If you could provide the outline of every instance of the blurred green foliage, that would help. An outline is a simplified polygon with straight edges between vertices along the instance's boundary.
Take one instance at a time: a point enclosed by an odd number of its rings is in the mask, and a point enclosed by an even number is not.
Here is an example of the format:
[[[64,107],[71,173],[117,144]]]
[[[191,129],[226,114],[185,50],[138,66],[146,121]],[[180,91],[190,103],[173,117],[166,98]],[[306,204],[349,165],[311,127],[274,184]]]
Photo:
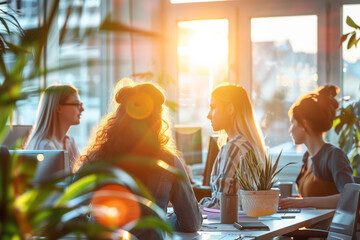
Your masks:
[[[339,135],[338,141],[339,147],[343,149],[344,152],[348,155],[353,167],[354,171],[354,176],[360,176],[360,101],[356,102],[353,102],[346,107],[341,107],[333,124],[334,131]]]
[[[40,236],[49,239],[56,239],[71,233],[79,237],[84,234],[89,239],[111,239],[116,227],[103,226],[95,221],[89,222],[85,220],[91,213],[89,203],[94,192],[102,186],[109,184],[120,184],[131,190],[140,204],[152,211],[154,215],[141,218],[136,222],[130,223],[125,226],[125,230],[144,228],[149,228],[172,235],[172,229],[166,220],[164,211],[156,205],[153,198],[142,183],[115,165],[123,161],[137,161],[145,165],[157,168],[161,168],[154,159],[138,158],[126,156],[117,159],[105,160],[95,164],[91,164],[81,169],[77,174],[78,179],[72,183],[72,176],[55,177],[50,181],[40,185],[32,185],[31,180],[36,168],[33,163],[24,161],[17,157],[3,154],[1,158],[0,183],[0,238],[5,240],[28,239],[35,236]],[[39,77],[43,76],[52,71],[57,71],[61,69],[45,69],[42,62],[51,27],[58,11],[59,0],[54,0],[45,22],[39,28],[23,30],[17,20],[16,13],[7,7],[8,2],[0,2],[0,142],[4,138],[6,131],[6,124],[12,123],[12,113],[18,100],[25,99],[31,94],[38,94],[42,89],[23,90],[24,83],[28,81],[34,81],[34,86],[38,86]],[[108,31],[117,26],[107,20],[100,26]],[[116,30],[144,34],[141,30],[124,27]],[[165,169],[183,180],[183,175],[173,168]],[[66,20],[60,34],[60,44],[66,33]],[[6,61],[6,56],[11,56],[14,61],[10,63]],[[70,7],[67,19],[72,11]],[[77,67],[72,64],[65,67]],[[31,71],[24,71],[26,66]],[[116,194],[108,192],[109,196]]]

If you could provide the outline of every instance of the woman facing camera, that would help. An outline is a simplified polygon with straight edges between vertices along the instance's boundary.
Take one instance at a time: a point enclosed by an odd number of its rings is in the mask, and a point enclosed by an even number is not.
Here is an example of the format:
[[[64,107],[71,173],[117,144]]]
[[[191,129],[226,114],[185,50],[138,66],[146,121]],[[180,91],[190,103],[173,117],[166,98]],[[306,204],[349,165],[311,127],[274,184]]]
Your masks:
[[[328,208],[335,208],[341,192],[345,184],[354,182],[353,175],[353,170],[345,153],[340,149],[324,141],[323,136],[332,126],[338,104],[335,98],[338,92],[338,88],[332,85],[328,85],[321,88],[316,93],[309,93],[301,97],[292,106],[289,112],[290,122],[291,123],[289,131],[295,144],[304,144],[308,150],[303,157],[303,165],[300,173],[296,181],[296,186],[301,198],[288,198],[280,200],[279,205],[282,208],[301,208],[305,207]]]
[[[73,138],[67,134],[72,125],[79,125],[81,114],[84,110],[83,105],[81,101],[77,89],[71,85],[53,84],[44,90],[40,98],[35,122],[25,145],[24,149],[29,150],[68,150],[70,171],[74,173],[78,168],[75,163],[79,155],[79,152]]]
[[[221,193],[229,193],[233,191],[239,192],[239,188],[237,183],[236,176],[235,165],[241,169],[241,158],[252,150],[260,161],[264,161],[265,153],[266,152],[262,132],[255,122],[253,106],[245,89],[239,85],[231,84],[226,84],[216,87],[211,94],[210,110],[207,117],[211,121],[212,127],[214,131],[220,131],[219,145],[221,149],[214,163],[210,182],[212,197],[204,198],[200,201],[201,206],[212,208],[220,208],[220,199]]]
[[[168,165],[173,166],[187,176],[183,166],[177,156],[177,151],[171,135],[165,104],[165,95],[154,83],[139,83],[126,85],[115,90],[114,103],[114,111],[103,118],[84,153],[80,158],[84,165],[106,159],[114,158],[129,155],[150,158],[150,161],[159,159],[163,161]],[[170,220],[174,227],[175,231],[186,232],[195,232],[200,229],[202,222],[202,216],[188,178],[184,181],[171,174],[164,169],[156,170],[145,164],[127,162],[123,163],[119,163],[119,167],[123,169],[141,181],[148,189],[153,196],[157,204],[166,212],[168,204],[171,201],[174,211]],[[155,239],[162,238],[155,231],[146,231],[134,234],[141,239]]]

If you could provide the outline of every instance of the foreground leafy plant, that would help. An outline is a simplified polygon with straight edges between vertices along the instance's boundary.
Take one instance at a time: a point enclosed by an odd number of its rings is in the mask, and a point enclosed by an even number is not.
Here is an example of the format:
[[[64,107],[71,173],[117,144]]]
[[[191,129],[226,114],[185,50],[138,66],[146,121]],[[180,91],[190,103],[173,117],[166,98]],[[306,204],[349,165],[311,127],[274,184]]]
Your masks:
[[[64,187],[59,186],[59,182],[65,182],[72,176],[55,177],[50,181],[42,185],[26,189],[22,185],[28,186],[37,166],[30,162],[20,162],[18,158],[13,158],[7,162],[12,170],[19,167],[23,170],[16,171],[15,175],[5,174],[2,170],[2,177],[10,178],[8,182],[15,183],[10,185],[2,199],[3,206],[6,211],[5,224],[2,229],[1,234],[2,239],[13,239],[16,235],[23,239],[34,236],[40,236],[49,239],[57,239],[72,233],[79,236],[84,235],[90,239],[109,239],[120,226],[122,230],[130,231],[145,228],[150,228],[172,235],[172,228],[166,221],[166,214],[155,202],[151,195],[142,183],[115,165],[120,163],[135,162],[147,167],[155,168],[170,172],[182,181],[185,177],[181,172],[168,165],[165,170],[160,160],[127,156],[119,158],[107,160],[89,165],[80,170],[76,181]],[[89,205],[94,195],[100,188],[112,184],[121,185],[132,191],[130,195],[113,191],[102,192],[103,196],[110,199],[115,197],[120,199],[135,198],[137,203],[155,213],[149,216],[142,217],[123,226],[102,225],[95,221],[88,222],[87,217],[93,212]],[[25,189],[22,194],[18,189]]]
[[[278,164],[282,153],[281,151],[274,164],[270,155],[264,157],[266,163],[261,164],[251,149],[245,156],[241,158],[240,163],[241,167],[236,167],[236,176],[241,189],[244,190],[256,191],[259,190],[270,190],[275,182],[276,181],[275,177],[287,166],[291,164],[295,164],[295,162],[288,163],[277,171]]]
[[[342,148],[344,152],[348,155],[351,163],[354,170],[354,176],[360,176],[360,101],[354,102],[345,107],[341,107],[335,120],[334,121],[333,127],[335,131],[339,136],[338,143],[340,148]]]

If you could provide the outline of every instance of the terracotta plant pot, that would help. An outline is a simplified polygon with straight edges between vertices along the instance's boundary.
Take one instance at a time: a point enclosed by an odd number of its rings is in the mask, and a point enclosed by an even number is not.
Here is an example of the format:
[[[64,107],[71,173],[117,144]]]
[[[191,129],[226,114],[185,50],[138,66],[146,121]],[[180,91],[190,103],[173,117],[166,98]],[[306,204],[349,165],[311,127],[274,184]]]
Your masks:
[[[279,198],[279,189],[273,189],[269,190],[249,191],[244,190],[240,190],[240,194],[242,206],[243,209],[248,216],[254,217],[258,217],[272,215],[277,211]]]

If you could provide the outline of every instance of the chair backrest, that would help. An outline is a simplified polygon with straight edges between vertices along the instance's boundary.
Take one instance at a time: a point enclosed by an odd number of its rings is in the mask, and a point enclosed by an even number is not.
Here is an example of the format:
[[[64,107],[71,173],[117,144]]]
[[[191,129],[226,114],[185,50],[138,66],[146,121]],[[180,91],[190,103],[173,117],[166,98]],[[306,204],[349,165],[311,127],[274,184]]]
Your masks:
[[[32,126],[30,125],[13,125],[11,129],[10,126],[7,126],[8,130],[8,132],[6,136],[3,141],[2,145],[6,146],[10,149],[15,149],[16,146],[15,145],[18,140],[20,141],[20,145],[22,146],[25,142],[32,128]]]
[[[346,240],[347,239],[351,240],[356,239],[356,234],[357,224],[359,213],[360,184],[352,183],[347,183],[341,193],[341,196],[337,205],[336,211],[330,226],[328,237],[327,239],[342,239]]]
[[[354,182],[358,184],[360,184],[360,177],[358,176],[354,176]]]
[[[1,166],[0,171],[0,183],[2,187],[2,192],[0,195],[0,219],[2,223],[6,218],[7,220],[7,214],[9,214],[8,208],[7,203],[8,205],[8,196],[7,191],[8,193],[8,188],[10,188],[10,179],[9,175],[12,174],[9,172],[10,166],[10,155],[8,150],[6,146],[1,146],[0,144],[0,162]]]
[[[202,163],[202,142],[201,129],[203,129],[199,126],[187,126],[177,125],[173,128],[175,128],[175,138],[177,147],[182,154],[187,165],[190,165]]]
[[[216,135],[212,135],[209,140],[209,144],[207,156],[204,173],[203,180],[203,185],[206,186],[210,186],[210,179],[211,173],[213,166],[215,160],[218,154],[219,150],[219,148],[217,142],[218,136]]]

